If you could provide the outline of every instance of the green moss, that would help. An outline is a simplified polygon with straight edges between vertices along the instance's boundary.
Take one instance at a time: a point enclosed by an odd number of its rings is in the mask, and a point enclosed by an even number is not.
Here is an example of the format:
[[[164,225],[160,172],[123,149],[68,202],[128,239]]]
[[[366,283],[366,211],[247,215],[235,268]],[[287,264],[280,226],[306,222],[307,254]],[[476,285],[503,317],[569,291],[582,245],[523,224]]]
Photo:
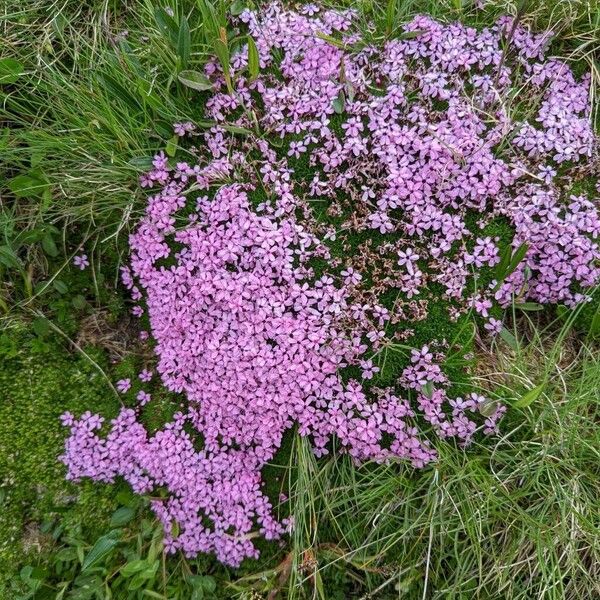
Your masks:
[[[86,410],[97,411],[108,417],[115,414],[119,403],[99,373],[84,357],[68,355],[61,347],[53,347],[50,355],[20,355],[0,362],[0,388],[3,392],[0,407],[0,497],[2,504],[0,515],[0,593],[28,560],[51,547],[52,539],[42,533],[44,524],[61,515],[61,524],[67,528],[80,523],[84,533],[92,540],[107,528],[110,514],[116,507],[114,487],[86,482],[75,485],[65,481],[66,469],[59,461],[67,431],[60,423],[59,416],[67,410],[79,415]]]

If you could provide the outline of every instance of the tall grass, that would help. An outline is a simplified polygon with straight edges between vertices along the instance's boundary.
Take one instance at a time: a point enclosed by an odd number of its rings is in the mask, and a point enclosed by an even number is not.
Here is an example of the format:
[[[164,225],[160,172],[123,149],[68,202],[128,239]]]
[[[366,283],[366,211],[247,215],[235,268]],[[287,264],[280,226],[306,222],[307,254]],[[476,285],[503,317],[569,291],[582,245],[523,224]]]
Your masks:
[[[294,555],[312,558],[308,566],[297,559],[291,581],[290,598],[323,598],[318,581],[354,577],[360,598],[433,598],[588,599],[600,594],[600,502],[600,433],[598,426],[600,391],[600,357],[597,346],[582,343],[568,323],[562,328],[539,329],[521,317],[518,325],[525,331],[513,349],[501,341],[491,352],[476,378],[482,390],[495,391],[513,404],[502,426],[502,433],[495,443],[476,444],[465,452],[444,443],[438,445],[439,461],[421,472],[399,465],[364,465],[358,468],[342,455],[318,465],[300,444],[295,456],[298,472],[294,495],[297,529],[294,539]],[[547,382],[543,392],[527,406],[515,408],[525,391],[534,388],[542,378]]]

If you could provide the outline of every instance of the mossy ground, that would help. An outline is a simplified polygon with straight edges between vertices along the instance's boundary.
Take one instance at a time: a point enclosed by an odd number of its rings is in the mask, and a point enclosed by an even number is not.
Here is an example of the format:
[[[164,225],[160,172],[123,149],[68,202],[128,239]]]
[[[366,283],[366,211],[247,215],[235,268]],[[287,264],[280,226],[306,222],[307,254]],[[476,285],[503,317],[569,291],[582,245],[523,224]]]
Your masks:
[[[20,353],[11,358],[4,358],[0,364],[0,387],[2,394],[0,405],[0,494],[2,501],[0,516],[0,589],[6,590],[9,581],[17,576],[20,567],[36,559],[53,547],[53,541],[48,532],[49,524],[58,520],[66,530],[79,524],[86,538],[93,540],[107,530],[111,514],[117,506],[115,488],[87,481],[80,484],[71,484],[65,481],[66,468],[57,460],[63,449],[66,432],[58,419],[66,410],[78,414],[90,409],[108,415],[114,414],[120,404],[96,369],[84,357],[68,354],[61,348],[56,348],[49,354]],[[26,334],[13,333],[22,344]]]

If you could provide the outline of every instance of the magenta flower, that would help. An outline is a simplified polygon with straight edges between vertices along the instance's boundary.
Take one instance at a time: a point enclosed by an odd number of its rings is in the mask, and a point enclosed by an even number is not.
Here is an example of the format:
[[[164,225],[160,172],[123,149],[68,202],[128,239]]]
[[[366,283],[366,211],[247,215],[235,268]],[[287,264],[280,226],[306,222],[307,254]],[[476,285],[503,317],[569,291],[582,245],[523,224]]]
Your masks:
[[[191,132],[195,131],[195,125],[191,122],[187,121],[189,122],[175,123],[173,127],[174,132],[177,136],[182,137]]]
[[[152,373],[151,371],[147,369],[143,369],[138,375],[139,379],[143,382],[148,382],[152,380]]]
[[[150,394],[142,390],[141,392],[140,390],[136,396],[136,398],[142,407],[143,406],[149,402],[150,402],[151,398]]]
[[[90,263],[86,254],[80,254],[82,255],[75,256],[73,260],[73,265],[82,270],[86,269],[90,264]]]
[[[145,210],[129,238],[130,258],[121,275],[139,316],[146,310],[151,332],[140,332],[140,339],[151,339],[156,358],[156,377],[169,393],[181,395],[181,410],[158,431],[148,431],[132,409],[125,409],[106,427],[99,415],[63,416],[70,431],[63,458],[71,480],[88,477],[109,483],[123,477],[136,493],[152,495],[158,488],[165,497],[150,504],[165,533],[165,549],[191,557],[206,551],[232,567],[258,555],[254,534],[272,541],[290,532],[295,523],[278,520],[261,484],[265,465],[274,458],[286,432],[293,428],[308,440],[316,456],[328,455],[334,444],[356,462],[403,460],[420,469],[437,458],[432,440],[452,439],[466,447],[478,436],[495,434],[506,408],[474,392],[456,398],[444,369],[449,341],[416,342],[415,333],[439,297],[444,297],[448,320],[457,321],[472,311],[492,335],[502,331],[502,321],[489,317],[515,299],[572,306],[588,300],[588,290],[600,282],[600,221],[595,194],[572,195],[569,173],[574,165],[588,170],[599,144],[590,120],[589,75],[577,78],[565,62],[544,56],[550,38],[506,17],[482,31],[420,15],[402,27],[408,35],[350,52],[326,41],[318,33],[334,34],[349,48],[361,40],[355,10],[332,10],[309,4],[296,11],[276,2],[258,11],[244,10],[233,26],[236,36],[251,35],[260,53],[261,73],[251,82],[247,76],[248,48],[241,43],[230,59],[234,94],[229,90],[219,61],[209,60],[204,71],[215,85],[203,108],[209,126],[197,131],[198,143],[187,162],[174,163],[161,151],[139,183],[150,191]],[[397,380],[382,387],[375,361],[394,351],[408,360]],[[512,254],[525,245],[525,257],[499,282],[489,283],[508,243]],[[535,101],[528,117],[498,109],[514,89]],[[196,131],[191,123],[176,123],[173,130],[178,137]],[[116,384],[122,394],[132,387],[128,378]],[[502,221],[502,239],[487,234]],[[137,393],[139,404],[155,401],[145,392]],[[360,368],[360,382],[351,378],[348,369]],[[507,30],[512,32],[509,56],[505,56]],[[278,77],[271,77],[276,53]],[[304,163],[314,172],[305,178]]]
[[[131,387],[131,380],[129,379],[122,379],[117,382],[116,386],[118,391],[122,393],[126,393]]]

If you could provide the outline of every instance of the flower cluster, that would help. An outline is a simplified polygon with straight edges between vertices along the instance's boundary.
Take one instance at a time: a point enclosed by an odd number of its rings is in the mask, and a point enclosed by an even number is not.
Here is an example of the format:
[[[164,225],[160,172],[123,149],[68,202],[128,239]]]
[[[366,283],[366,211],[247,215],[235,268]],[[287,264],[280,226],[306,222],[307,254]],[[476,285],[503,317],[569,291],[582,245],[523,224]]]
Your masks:
[[[244,11],[239,20],[256,42],[263,74],[253,79],[246,77],[247,47],[232,56],[230,73],[235,90],[230,94],[218,61],[209,62],[205,72],[215,84],[205,111],[214,124],[202,133],[192,122],[175,124],[175,134],[201,140],[197,162],[175,162],[160,153],[140,184],[152,190],[145,213],[130,240],[131,260],[122,277],[136,304],[134,314],[148,316],[161,384],[186,398],[185,408],[160,430],[150,436],[138,415],[152,398],[145,390],[137,393],[138,408],[122,410],[106,435],[97,435],[104,419],[92,414],[63,417],[71,432],[63,458],[72,479],[87,477],[109,482],[123,476],[138,493],[161,492],[152,507],[164,525],[167,547],[191,555],[209,551],[231,566],[257,554],[252,537],[278,538],[289,524],[276,521],[272,501],[261,491],[261,469],[273,457],[290,428],[310,438],[316,455],[329,453],[333,439],[357,461],[406,459],[419,468],[436,458],[419,419],[441,438],[452,437],[467,445],[477,433],[494,434],[505,408],[476,393],[451,398],[441,343],[412,349],[395,384],[376,386],[388,353],[407,350],[413,326],[427,317],[427,307],[441,284],[452,319],[473,310],[489,333],[499,333],[503,324],[490,311],[517,298],[573,305],[586,299],[585,289],[600,281],[599,216],[593,197],[566,190],[589,173],[585,168],[598,146],[589,121],[588,76],[578,81],[564,62],[543,59],[549,35],[535,35],[506,18],[481,32],[458,24],[444,25],[421,15],[405,26],[405,34],[379,48],[364,45],[353,28],[354,12],[326,10],[313,3],[294,13],[275,3],[260,12]],[[499,221],[511,229],[513,249],[526,247],[525,258],[510,271],[473,286],[478,277],[502,265],[501,238],[487,230]],[[513,92],[516,86],[531,105],[524,112]],[[131,380],[118,381],[119,392],[129,393]],[[138,378],[147,384],[154,374],[145,369]]]

